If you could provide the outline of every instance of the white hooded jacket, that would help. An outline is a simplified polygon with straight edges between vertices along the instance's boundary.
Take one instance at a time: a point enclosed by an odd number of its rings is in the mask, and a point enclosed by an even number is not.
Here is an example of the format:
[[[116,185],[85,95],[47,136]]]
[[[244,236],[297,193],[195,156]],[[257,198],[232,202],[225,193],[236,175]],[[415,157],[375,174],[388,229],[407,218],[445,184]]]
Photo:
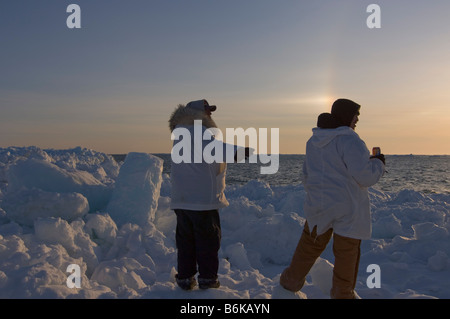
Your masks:
[[[321,234],[332,228],[337,235],[358,239],[369,239],[371,235],[371,217],[368,188],[377,183],[384,173],[384,164],[380,159],[370,158],[370,153],[365,144],[354,130],[347,126],[342,126],[335,129],[329,129],[313,128],[313,135],[306,144],[306,158],[304,163],[302,180],[307,194],[304,205],[304,209],[310,229],[317,225],[317,235]]]
[[[226,160],[227,150],[232,150],[233,158],[237,147],[223,143],[213,137],[211,141],[207,140],[202,142],[201,153],[211,143],[215,143],[216,147],[223,147],[223,158],[222,162],[216,161],[209,163],[203,159],[200,163],[195,163],[194,158],[195,147],[191,146],[190,162],[184,161],[176,164],[172,159],[171,166],[171,209],[182,209],[198,211],[203,211],[217,209],[225,207],[229,205],[224,193],[225,187],[226,168],[227,168]],[[180,105],[172,114],[169,121],[169,127],[172,132],[177,128],[183,129],[189,131],[191,138],[191,145],[194,145],[194,120],[202,120],[201,133],[202,137],[206,130],[210,128],[216,128],[215,122],[204,112]],[[174,140],[174,150],[179,142],[183,142],[182,138],[181,140]]]

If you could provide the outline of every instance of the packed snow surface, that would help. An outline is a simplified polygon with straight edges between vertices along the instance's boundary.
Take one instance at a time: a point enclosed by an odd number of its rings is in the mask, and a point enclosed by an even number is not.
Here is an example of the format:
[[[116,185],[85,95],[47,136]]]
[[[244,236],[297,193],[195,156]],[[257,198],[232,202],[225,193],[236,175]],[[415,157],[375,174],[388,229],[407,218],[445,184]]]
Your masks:
[[[169,176],[162,173],[162,160],[154,155],[141,153],[130,153],[123,163],[118,163],[109,155],[91,150],[80,148],[65,150],[44,150],[34,147],[18,148],[0,148],[0,298],[301,298],[329,298],[334,258],[331,243],[308,275],[306,284],[299,293],[288,292],[279,286],[279,274],[288,265],[300,237],[305,220],[302,208],[305,193],[302,185],[274,186],[258,180],[250,180],[243,186],[227,185],[226,193],[230,206],[221,210],[222,240],[219,274],[220,289],[184,291],[177,286],[174,279],[176,274],[175,215],[169,208],[171,187]],[[370,188],[373,222],[373,237],[362,243],[357,292],[361,298],[450,298],[450,221],[450,194],[425,194],[407,189],[394,193],[383,192]],[[374,279],[370,265],[379,265],[379,289],[370,284]],[[70,265],[78,267],[80,276],[79,287],[75,286],[77,273]]]

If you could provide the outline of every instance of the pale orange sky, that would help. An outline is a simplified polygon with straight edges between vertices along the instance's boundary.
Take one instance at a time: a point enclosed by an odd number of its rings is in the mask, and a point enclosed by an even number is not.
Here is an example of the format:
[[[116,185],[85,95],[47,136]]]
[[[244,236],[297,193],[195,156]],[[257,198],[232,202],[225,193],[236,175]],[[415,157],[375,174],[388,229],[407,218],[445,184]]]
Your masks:
[[[132,151],[155,153],[169,153],[172,145],[167,122],[171,112],[179,104],[203,98],[219,107],[213,116],[220,128],[279,128],[280,136],[279,145],[280,153],[303,154],[318,115],[329,110],[334,99],[342,97],[351,99],[362,105],[357,131],[369,148],[380,146],[384,154],[450,154],[450,89],[450,48],[448,16],[450,1],[377,1],[381,9],[381,29],[368,29],[366,8],[373,1],[288,1],[281,3],[274,1],[208,1],[204,0],[160,2],[136,1],[132,7],[125,2],[98,1],[82,3],[82,29],[69,30],[65,24],[67,3],[56,1],[45,6],[30,0],[19,4],[13,1],[2,2],[0,6],[0,35],[2,39],[0,93],[0,147],[33,145],[43,148],[68,148],[80,146],[108,153],[126,153]]]

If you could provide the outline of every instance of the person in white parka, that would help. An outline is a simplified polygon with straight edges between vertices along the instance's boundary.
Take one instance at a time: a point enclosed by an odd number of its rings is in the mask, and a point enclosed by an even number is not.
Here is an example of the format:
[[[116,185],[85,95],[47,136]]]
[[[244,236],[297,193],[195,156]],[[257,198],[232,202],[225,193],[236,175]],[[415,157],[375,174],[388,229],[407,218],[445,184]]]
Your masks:
[[[361,240],[371,238],[371,218],[368,188],[377,183],[384,173],[385,159],[383,154],[376,156],[371,156],[367,146],[354,130],[359,119],[360,105],[348,99],[338,99],[333,104],[331,113],[324,113],[319,116],[317,126],[313,131],[312,137],[308,140],[306,148],[306,157],[303,167],[302,180],[306,193],[304,208],[306,221],[303,232],[290,264],[282,273],[280,279],[281,286],[291,291],[298,291],[304,286],[306,276],[315,262],[327,245],[333,234],[333,251],[335,258],[332,288],[330,292],[330,297],[338,299],[349,299],[356,298],[355,287],[359,264]]]
[[[172,113],[169,120],[169,128],[172,133],[173,145],[171,156],[171,202],[170,207],[175,213],[177,217],[176,234],[177,258],[177,268],[176,281],[179,287],[185,290],[192,290],[197,284],[195,277],[198,271],[198,285],[200,289],[216,288],[220,286],[218,275],[219,260],[218,255],[221,242],[221,230],[219,210],[229,205],[224,192],[228,157],[238,163],[250,156],[250,147],[240,147],[224,143],[214,137],[213,133],[217,126],[211,115],[218,107],[210,104],[204,99],[200,100],[192,101],[185,105],[179,105]],[[212,142],[216,150],[222,149],[222,159],[210,161],[203,158],[204,151]],[[175,136],[175,131],[189,133],[182,137]],[[210,140],[204,138],[206,130],[210,132]],[[196,121],[200,133],[196,135]],[[179,148],[178,145],[186,145],[186,148]],[[197,161],[196,156],[200,154],[201,159]],[[196,137],[201,137],[199,141],[195,141]],[[186,154],[186,160],[183,159]]]

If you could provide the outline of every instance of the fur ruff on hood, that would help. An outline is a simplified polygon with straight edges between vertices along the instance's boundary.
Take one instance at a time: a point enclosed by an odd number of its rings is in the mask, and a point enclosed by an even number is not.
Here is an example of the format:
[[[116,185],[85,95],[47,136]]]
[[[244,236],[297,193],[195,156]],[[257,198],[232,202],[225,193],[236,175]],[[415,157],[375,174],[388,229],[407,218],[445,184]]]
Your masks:
[[[184,125],[182,126],[194,125],[194,120],[202,120],[202,125],[208,128],[212,128],[212,127],[216,128],[217,126],[213,119],[209,116],[203,111],[190,108],[186,108],[185,105],[180,104],[172,113],[169,120],[169,128],[172,133],[177,125]]]

